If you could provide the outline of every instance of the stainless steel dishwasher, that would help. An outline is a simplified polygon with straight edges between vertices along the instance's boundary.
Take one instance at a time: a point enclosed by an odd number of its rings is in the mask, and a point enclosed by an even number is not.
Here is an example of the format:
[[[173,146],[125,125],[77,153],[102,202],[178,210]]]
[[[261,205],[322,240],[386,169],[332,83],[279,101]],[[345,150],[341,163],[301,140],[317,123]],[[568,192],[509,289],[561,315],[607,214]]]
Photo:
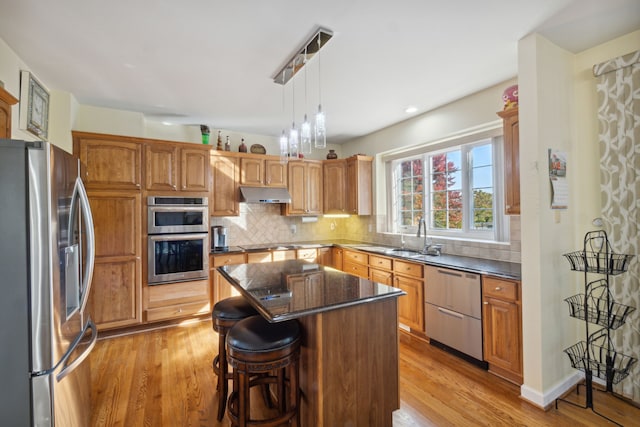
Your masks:
[[[481,298],[481,282],[480,275],[446,268],[427,266],[425,270],[425,332],[433,344],[443,344],[447,347],[475,359],[483,365],[482,324],[481,315],[482,311]]]

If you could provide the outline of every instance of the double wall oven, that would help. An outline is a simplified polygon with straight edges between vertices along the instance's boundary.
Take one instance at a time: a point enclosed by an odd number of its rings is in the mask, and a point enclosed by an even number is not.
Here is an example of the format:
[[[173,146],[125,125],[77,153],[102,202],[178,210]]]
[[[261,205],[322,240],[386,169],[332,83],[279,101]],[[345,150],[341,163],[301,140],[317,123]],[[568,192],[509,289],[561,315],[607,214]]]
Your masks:
[[[203,279],[208,277],[208,263],[209,241],[208,227],[209,219],[207,197],[168,197],[154,196],[148,198],[148,219],[147,223],[148,245],[148,285],[154,285],[182,281]]]

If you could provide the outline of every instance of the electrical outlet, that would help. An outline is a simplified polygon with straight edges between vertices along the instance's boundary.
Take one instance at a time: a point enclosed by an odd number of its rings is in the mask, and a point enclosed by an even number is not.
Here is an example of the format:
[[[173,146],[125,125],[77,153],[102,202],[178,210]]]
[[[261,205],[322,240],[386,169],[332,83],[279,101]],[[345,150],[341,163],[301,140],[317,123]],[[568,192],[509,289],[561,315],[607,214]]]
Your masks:
[[[291,224],[293,225],[290,225],[290,228],[291,234],[295,235],[297,232],[297,226],[295,224]]]

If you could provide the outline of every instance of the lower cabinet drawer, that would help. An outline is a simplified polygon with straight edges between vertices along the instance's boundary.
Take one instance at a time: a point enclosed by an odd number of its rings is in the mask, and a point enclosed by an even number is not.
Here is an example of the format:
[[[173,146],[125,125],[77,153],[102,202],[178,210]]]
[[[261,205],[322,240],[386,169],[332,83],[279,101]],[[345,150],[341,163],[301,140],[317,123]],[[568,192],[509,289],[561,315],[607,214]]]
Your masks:
[[[152,309],[170,306],[175,306],[179,304],[194,303],[203,301],[208,302],[210,298],[210,289],[209,280],[193,281],[181,282],[148,286],[147,293],[147,308]]]
[[[146,310],[146,320],[150,322],[173,319],[174,318],[184,317],[208,313],[212,310],[210,304],[207,300],[206,302],[202,302],[182,304],[150,309]]]
[[[357,276],[369,279],[369,274],[368,267],[365,265],[358,264],[350,262],[344,261],[343,266],[343,271],[346,273]]]
[[[428,337],[479,360],[483,360],[482,341],[482,324],[481,319],[471,317],[427,303],[425,305],[425,332]]]

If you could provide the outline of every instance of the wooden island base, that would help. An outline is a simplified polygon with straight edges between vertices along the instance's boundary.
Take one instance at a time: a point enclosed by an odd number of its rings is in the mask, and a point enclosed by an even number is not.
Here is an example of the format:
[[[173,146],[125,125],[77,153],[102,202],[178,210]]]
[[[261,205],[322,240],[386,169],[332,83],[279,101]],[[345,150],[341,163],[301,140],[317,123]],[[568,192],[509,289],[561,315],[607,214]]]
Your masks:
[[[397,298],[387,298],[381,300],[328,311],[298,318],[304,330],[300,369],[302,395],[301,400],[301,426],[374,426],[387,427],[392,426],[392,412],[400,407],[399,390],[399,374]]]

